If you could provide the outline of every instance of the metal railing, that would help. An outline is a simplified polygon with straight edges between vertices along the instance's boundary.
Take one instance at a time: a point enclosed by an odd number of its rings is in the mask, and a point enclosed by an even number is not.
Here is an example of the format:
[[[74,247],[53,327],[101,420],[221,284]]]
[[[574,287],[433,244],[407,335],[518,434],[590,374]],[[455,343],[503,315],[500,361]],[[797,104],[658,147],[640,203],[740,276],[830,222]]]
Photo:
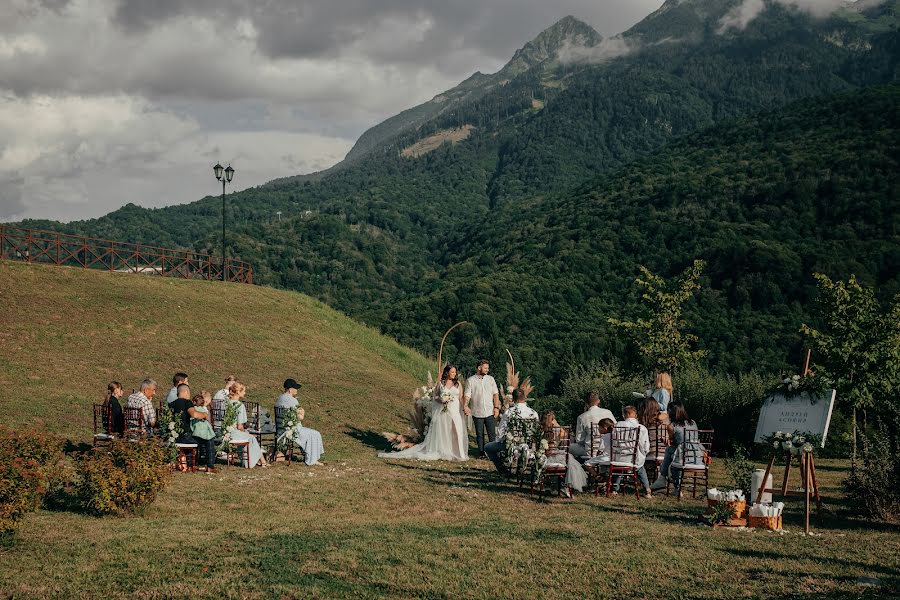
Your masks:
[[[26,262],[101,269],[110,271],[149,274],[190,279],[222,280],[253,284],[252,265],[242,261],[194,252],[189,250],[176,250],[145,245],[114,241],[0,224],[0,259],[19,260]]]

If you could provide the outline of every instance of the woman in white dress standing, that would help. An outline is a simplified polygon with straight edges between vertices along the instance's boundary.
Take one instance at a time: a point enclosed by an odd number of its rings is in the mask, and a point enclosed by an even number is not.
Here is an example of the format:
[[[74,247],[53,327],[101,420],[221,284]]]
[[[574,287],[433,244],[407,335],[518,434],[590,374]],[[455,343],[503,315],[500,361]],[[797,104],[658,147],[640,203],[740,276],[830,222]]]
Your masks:
[[[449,364],[443,371],[440,381],[435,387],[431,407],[431,418],[428,430],[423,442],[408,449],[397,452],[379,453],[378,457],[423,460],[442,460],[463,461],[468,459],[468,434],[464,422],[460,399],[462,395],[457,368]]]
[[[248,419],[245,405],[242,401],[246,394],[246,387],[240,381],[234,381],[231,386],[228,397],[228,404],[237,406],[237,410],[236,429],[231,432],[231,440],[235,442],[242,442],[249,441],[248,451],[249,459],[248,464],[249,468],[259,465],[265,467],[269,466],[263,454],[259,443],[255,436],[249,434],[245,430]]]

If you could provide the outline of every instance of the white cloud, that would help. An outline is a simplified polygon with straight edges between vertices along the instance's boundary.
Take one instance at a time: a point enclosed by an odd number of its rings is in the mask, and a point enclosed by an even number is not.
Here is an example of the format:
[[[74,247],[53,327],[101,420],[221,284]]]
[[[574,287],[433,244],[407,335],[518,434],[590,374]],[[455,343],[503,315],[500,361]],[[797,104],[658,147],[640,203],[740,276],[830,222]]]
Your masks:
[[[542,0],[268,0],[264,3],[236,0],[0,0],[0,221],[32,216],[71,219],[99,216],[128,202],[149,206],[191,201],[215,191],[206,172],[215,160],[235,160],[237,190],[279,177],[323,169],[340,160],[358,135],[377,122],[457,84],[475,70],[496,71],[528,39],[569,12],[596,24],[603,34],[616,33],[660,5],[662,0],[561,0],[550,5]]]
[[[763,0],[744,0],[741,4],[737,5],[720,20],[718,33],[723,33],[729,29],[743,30],[754,19],[765,10],[767,3]],[[816,18],[825,18],[839,8],[857,3],[856,0],[765,0],[770,3],[776,3],[805,12]],[[874,6],[880,4],[885,0],[859,0],[859,5]]]

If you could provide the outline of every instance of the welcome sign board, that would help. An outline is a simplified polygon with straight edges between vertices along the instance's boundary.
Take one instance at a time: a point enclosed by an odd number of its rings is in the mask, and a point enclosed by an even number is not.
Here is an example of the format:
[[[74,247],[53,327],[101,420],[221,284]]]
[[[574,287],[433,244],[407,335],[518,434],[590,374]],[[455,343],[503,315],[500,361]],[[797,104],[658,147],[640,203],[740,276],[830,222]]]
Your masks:
[[[763,442],[765,437],[780,431],[790,433],[796,431],[821,435],[821,446],[824,447],[829,426],[836,394],[836,390],[831,390],[822,397],[812,397],[807,393],[802,393],[787,399],[784,394],[779,392],[767,397],[762,406],[754,440],[757,444]]]

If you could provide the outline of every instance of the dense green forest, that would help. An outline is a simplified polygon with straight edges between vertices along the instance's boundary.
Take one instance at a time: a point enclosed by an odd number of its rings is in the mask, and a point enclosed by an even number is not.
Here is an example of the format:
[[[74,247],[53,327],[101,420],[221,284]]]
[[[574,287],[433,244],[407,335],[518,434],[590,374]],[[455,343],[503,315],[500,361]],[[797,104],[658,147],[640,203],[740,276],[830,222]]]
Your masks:
[[[811,312],[813,270],[843,278],[851,272],[886,295],[898,292],[897,156],[898,94],[898,0],[860,12],[847,9],[821,20],[773,3],[744,30],[718,31],[719,18],[737,3],[728,0],[674,0],[623,35],[630,50],[623,55],[598,61],[559,61],[555,52],[573,41],[598,45],[600,35],[573,18],[564,19],[530,42],[496,75],[477,74],[436,101],[406,111],[367,132],[349,160],[317,176],[290,178],[229,195],[229,253],[252,262],[259,282],[306,292],[427,352],[434,352],[441,332],[462,317],[476,324],[452,339],[451,358],[488,354],[498,363],[505,347],[513,348],[542,391],[557,390],[568,362],[613,356],[633,360],[631,350],[606,326],[606,317],[630,315],[638,299],[631,283],[640,263],[669,276],[699,256],[709,262],[702,291],[690,309],[696,332],[710,351],[710,366],[732,372],[778,369],[800,353],[799,325]],[[159,245],[217,249],[221,214],[219,199],[208,198],[188,205],[149,210],[130,204],[100,219],[66,224],[32,220],[25,225]],[[466,124],[476,127],[468,139],[415,158],[402,157],[400,150],[437,131]]]

